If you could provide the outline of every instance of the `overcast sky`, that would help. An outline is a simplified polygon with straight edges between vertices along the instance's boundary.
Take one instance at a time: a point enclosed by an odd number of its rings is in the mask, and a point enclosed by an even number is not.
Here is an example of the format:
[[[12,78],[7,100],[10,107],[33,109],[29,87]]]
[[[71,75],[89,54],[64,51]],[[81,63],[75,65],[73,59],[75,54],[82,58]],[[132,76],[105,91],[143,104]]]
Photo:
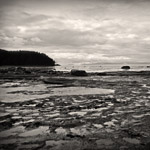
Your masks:
[[[71,62],[69,63],[82,62],[113,62],[117,63],[140,62],[150,62],[150,0],[0,0],[0,48],[11,50],[34,50],[45,53],[56,60],[59,63],[64,63]]]

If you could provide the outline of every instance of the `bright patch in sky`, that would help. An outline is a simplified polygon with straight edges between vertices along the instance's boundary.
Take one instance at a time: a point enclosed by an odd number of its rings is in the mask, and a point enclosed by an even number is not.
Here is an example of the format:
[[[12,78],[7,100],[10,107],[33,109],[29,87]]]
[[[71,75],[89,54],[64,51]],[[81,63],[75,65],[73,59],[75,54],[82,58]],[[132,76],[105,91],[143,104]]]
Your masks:
[[[26,27],[20,26],[16,27],[18,28],[20,33],[25,33],[26,29]]]

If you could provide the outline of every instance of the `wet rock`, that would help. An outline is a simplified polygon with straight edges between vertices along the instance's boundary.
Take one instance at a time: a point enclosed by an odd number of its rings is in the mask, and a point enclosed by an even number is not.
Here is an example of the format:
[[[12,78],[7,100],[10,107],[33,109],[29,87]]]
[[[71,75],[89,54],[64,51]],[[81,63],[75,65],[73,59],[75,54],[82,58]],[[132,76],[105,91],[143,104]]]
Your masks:
[[[150,148],[150,142],[148,143],[144,146],[144,150],[149,150]]]
[[[72,115],[83,116],[88,113],[85,111],[77,111],[75,112],[71,112],[67,114]]]
[[[13,122],[12,121],[11,119],[4,119],[6,120],[1,120],[0,123],[0,130],[7,129],[11,127],[12,127]]]
[[[9,118],[12,116],[8,113],[0,113],[0,119],[4,119]]]
[[[119,101],[115,98],[109,97],[107,97],[106,96],[105,101],[109,101],[115,103],[119,103]]]
[[[53,114],[49,114],[43,115],[49,118],[55,118],[59,116],[61,114],[59,113],[51,113]]]
[[[61,140],[57,141],[53,140],[48,140],[50,141],[46,141],[46,147],[48,147],[52,150],[81,150],[81,143],[79,141],[75,140],[70,140],[72,141],[66,140]]]
[[[136,148],[140,148],[144,149],[149,141],[149,110],[149,95],[144,94],[150,89],[146,90],[144,89],[148,88],[149,80],[147,76],[138,76],[133,77],[129,76],[114,76],[112,77],[108,76],[103,78],[90,76],[85,78],[85,80],[77,79],[77,77],[69,77],[69,79],[63,79],[63,82],[70,83],[77,81],[77,84],[71,85],[71,88],[67,86],[66,91],[60,90],[60,92],[68,93],[71,95],[66,95],[60,96],[57,94],[51,98],[45,98],[33,100],[27,102],[11,103],[0,103],[2,113],[9,112],[8,114],[3,114],[1,121],[4,122],[8,122],[12,123],[13,127],[23,126],[23,131],[18,132],[18,128],[9,134],[7,130],[7,137],[2,138],[4,145],[8,140],[8,144],[14,144],[18,145],[19,149],[21,144],[24,145],[22,149],[32,149],[38,149],[31,144],[39,144],[41,140],[43,143],[49,140],[53,140],[54,142],[47,143],[49,146],[44,145],[40,150],[45,149],[59,149],[63,148],[66,149],[74,139],[75,139],[83,144],[79,146],[79,149],[89,150],[92,149],[96,150],[101,149],[115,149],[117,148],[121,150]],[[95,87],[108,89],[110,87],[117,92],[109,94],[101,95],[101,91],[95,92],[93,93]],[[17,81],[7,81],[23,88],[25,86],[26,80],[15,83]],[[44,85],[50,89],[56,89],[58,85]],[[90,90],[85,93],[88,95],[78,95],[85,92],[83,91],[90,86]],[[36,92],[28,92],[29,96],[33,94],[41,94]],[[41,125],[49,127],[45,130],[40,128]],[[116,101],[122,100],[120,103],[116,104],[114,98],[118,99]],[[122,131],[122,127],[127,128],[126,132]],[[59,144],[59,140],[64,140],[63,144]],[[129,91],[137,91],[140,93],[132,93]],[[73,95],[76,91],[78,88],[77,95]],[[15,141],[8,139],[17,139],[16,144]],[[90,145],[85,146],[86,141]],[[33,82],[26,83],[28,84],[35,84]],[[3,131],[5,124],[0,130]],[[69,139],[68,144],[64,142]],[[129,103],[122,103],[123,100]],[[0,81],[1,85],[5,81]],[[139,143],[140,140],[141,144],[132,144],[135,143]],[[38,120],[41,124],[36,123]],[[141,86],[146,83],[146,86]],[[79,88],[83,86],[86,88]],[[23,87],[21,85],[23,81]],[[12,87],[12,84],[8,89]],[[13,147],[9,148],[13,150]],[[73,146],[72,149],[76,149]],[[92,78],[97,79],[96,81]],[[6,133],[1,134],[6,135]],[[107,141],[109,139],[112,141]],[[124,74],[123,70],[122,74]]]
[[[40,108],[45,104],[43,103],[38,103],[38,105],[37,103],[35,107]]]
[[[128,129],[124,128],[126,129],[121,129],[128,134],[131,138],[138,137],[142,136],[140,135],[142,134],[137,131],[133,130],[126,128]]]
[[[7,138],[11,136],[15,136],[19,133],[25,132],[24,131],[24,127],[22,126],[16,126],[18,127],[13,127],[9,129],[5,130],[1,132],[0,133],[0,138]]]
[[[21,150],[30,150],[28,149],[33,150],[40,148],[42,146],[38,144],[23,144],[19,146],[18,149]]]
[[[130,69],[130,66],[122,66],[121,69]]]
[[[2,145],[15,144],[17,141],[17,139],[7,139],[9,138],[0,140],[0,144]]]
[[[89,137],[89,141],[95,141],[99,139],[96,137]]]
[[[15,116],[11,117],[12,122],[15,123],[15,122],[22,121],[22,117],[20,116]]]
[[[22,67],[17,67],[16,70],[16,72],[22,72],[26,71],[26,69]]]
[[[85,135],[81,135],[83,136],[79,135],[75,134],[77,135],[75,135],[70,133],[70,134],[65,135],[70,138],[83,138],[81,139],[85,138]]]
[[[139,133],[144,137],[149,137],[150,135],[150,133],[144,132]]]
[[[56,75],[57,71],[54,69],[52,69],[48,71],[48,74],[55,75]]]
[[[78,105],[72,105],[74,106],[70,106],[69,105],[68,110],[81,110],[81,107]]]
[[[84,136],[84,137],[90,134],[90,131],[84,126],[80,127],[82,128],[77,127],[73,128],[70,128],[71,133],[77,135],[82,136],[80,137]]]
[[[112,121],[107,121],[109,122],[106,122],[103,124],[109,127],[115,126],[114,122]]]
[[[24,74],[31,74],[31,71],[27,70],[23,71],[26,73]]]
[[[63,126],[61,125],[65,122],[61,120],[53,120],[49,122],[49,128],[50,130],[54,128],[54,129],[58,127]]]
[[[61,127],[60,127],[56,129],[55,128],[55,132],[58,134],[62,134],[66,135],[67,134],[67,130]]]
[[[129,143],[134,144],[140,144],[140,140],[133,138],[123,138],[123,140]]]
[[[100,139],[96,141],[97,147],[100,148],[104,147],[105,145],[105,147],[110,146],[111,146],[115,143],[110,139]]]
[[[106,76],[108,74],[104,72],[100,73],[97,73],[97,75],[102,76]]]
[[[0,147],[1,150],[13,150],[17,149],[17,145],[15,144],[3,144],[5,145],[1,144]]]
[[[71,71],[71,75],[76,76],[87,76],[87,74],[85,70],[81,70],[73,69]]]
[[[95,127],[100,129],[103,128],[103,125],[99,124],[93,124],[94,126]]]
[[[8,71],[13,72],[17,69],[14,67],[10,67],[9,66]]]
[[[8,73],[8,70],[6,69],[1,69],[0,72],[1,73],[6,74],[4,73]]]
[[[40,126],[41,124],[42,126],[42,122],[38,121],[34,122],[30,122],[24,123],[24,126],[27,128],[36,128]]]
[[[11,127],[13,123],[11,119],[11,115],[8,113],[2,113],[1,111],[0,116],[0,130],[10,128]]]
[[[130,149],[126,146],[122,146],[118,149],[121,150],[128,150]]]
[[[56,78],[58,79],[52,78],[48,78],[50,79],[45,79],[42,81],[46,84],[62,84],[66,82],[64,79],[62,79]]]
[[[62,125],[62,126],[67,128],[71,128],[83,125],[84,123],[84,121],[80,120],[67,120],[63,122]]]
[[[31,130],[30,130],[20,134],[19,136],[22,137],[34,136],[47,134],[49,131],[49,127],[47,126],[39,126],[41,127]]]

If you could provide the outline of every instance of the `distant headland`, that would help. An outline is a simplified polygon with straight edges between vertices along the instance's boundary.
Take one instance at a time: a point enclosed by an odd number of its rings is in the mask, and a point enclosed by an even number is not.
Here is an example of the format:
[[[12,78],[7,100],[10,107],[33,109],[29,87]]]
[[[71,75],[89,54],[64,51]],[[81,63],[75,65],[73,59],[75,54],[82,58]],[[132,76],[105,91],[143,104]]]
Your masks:
[[[14,51],[9,51],[2,49],[0,49],[0,66],[55,66],[55,61],[51,58],[46,55],[46,54],[33,51],[26,51],[22,50]]]

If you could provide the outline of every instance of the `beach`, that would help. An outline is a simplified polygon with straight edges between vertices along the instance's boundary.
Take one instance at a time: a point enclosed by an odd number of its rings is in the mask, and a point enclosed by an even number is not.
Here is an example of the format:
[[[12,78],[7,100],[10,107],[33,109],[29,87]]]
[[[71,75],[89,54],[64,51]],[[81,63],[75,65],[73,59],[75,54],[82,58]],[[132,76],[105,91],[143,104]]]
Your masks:
[[[20,150],[28,149],[51,150],[102,150],[106,149],[127,150],[138,150],[136,149],[144,150],[149,149],[150,145],[150,70],[137,71],[133,70],[114,71],[88,72],[86,76],[74,76],[70,74],[70,71],[57,71],[53,69],[42,68],[42,69],[37,68],[11,67],[6,69],[4,68],[0,69],[0,149],[5,150],[9,149]]]

